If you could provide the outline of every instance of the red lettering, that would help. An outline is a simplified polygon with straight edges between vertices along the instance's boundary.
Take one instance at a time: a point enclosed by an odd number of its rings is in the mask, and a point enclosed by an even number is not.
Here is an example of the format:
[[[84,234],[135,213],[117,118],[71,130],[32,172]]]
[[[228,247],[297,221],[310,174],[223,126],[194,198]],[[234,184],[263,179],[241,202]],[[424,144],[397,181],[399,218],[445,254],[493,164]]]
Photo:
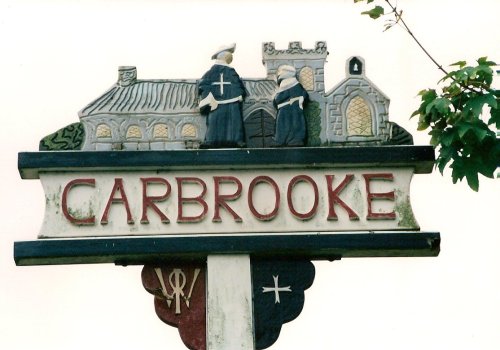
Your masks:
[[[343,181],[333,191],[332,187],[334,175],[326,175],[327,188],[328,194],[328,198],[329,212],[327,220],[338,220],[338,217],[335,211],[335,204],[339,205],[346,211],[348,215],[350,220],[359,220],[359,216],[342,200],[339,197],[340,193],[344,190],[354,177],[354,174],[347,174]]]
[[[242,190],[242,185],[239,179],[235,177],[231,176],[214,176],[215,195],[214,216],[212,220],[214,222],[221,222],[222,220],[220,216],[220,208],[225,208],[233,217],[236,222],[242,222],[242,218],[225,202],[228,201],[232,201],[237,199],[241,196]],[[232,183],[236,184],[237,188],[235,194],[220,194],[220,183]]]
[[[142,216],[140,222],[144,224],[149,224],[149,220],[147,214],[147,209],[150,208],[160,217],[162,223],[168,223],[170,222],[167,216],[156,206],[155,202],[161,202],[166,200],[170,196],[171,192],[171,186],[169,182],[165,179],[161,178],[156,178],[141,178],[143,191],[143,197]],[[157,196],[147,196],[147,188],[149,184],[161,184],[166,186],[166,191],[163,195]]]
[[[280,194],[278,186],[275,181],[271,178],[267,176],[258,176],[253,179],[249,186],[248,201],[248,205],[251,212],[258,220],[264,221],[268,221],[274,219],[277,215],[279,210],[280,198]],[[253,200],[253,194],[255,187],[260,183],[266,183],[270,185],[273,189],[275,193],[275,200],[274,209],[270,213],[266,214],[262,214],[257,211],[254,205]]]
[[[287,195],[288,206],[291,213],[297,218],[301,220],[308,220],[312,218],[316,213],[318,207],[319,195],[318,187],[312,178],[306,175],[298,175],[293,178],[290,182],[288,186]],[[312,187],[314,192],[314,202],[312,207],[310,211],[306,213],[300,213],[295,210],[293,203],[292,196],[292,192],[295,185],[300,182],[305,182],[309,183]]]
[[[67,206],[67,198],[70,190],[74,187],[78,185],[86,185],[90,186],[95,187],[95,179],[76,179],[69,182],[65,187],[63,191],[62,198],[62,211],[65,218],[73,224],[78,225],[95,225],[95,216],[91,216],[84,218],[76,218],[72,215],[70,213]]]
[[[387,219],[392,220],[396,218],[396,215],[394,211],[387,213],[374,213],[372,210],[372,201],[378,199],[384,199],[394,201],[395,199],[395,195],[394,191],[383,193],[374,193],[370,191],[370,180],[376,180],[393,181],[394,177],[392,173],[382,173],[380,174],[362,174],[365,179],[367,197],[367,201],[368,209],[367,220],[382,220]]]
[[[206,215],[208,211],[208,205],[204,199],[203,199],[207,191],[207,187],[205,182],[199,178],[193,177],[176,177],[177,182],[178,194],[178,212],[177,223],[190,223],[199,222],[203,220]],[[199,184],[202,188],[201,194],[195,197],[183,197],[183,184],[186,183]],[[185,216],[183,211],[183,207],[184,203],[196,203],[202,206],[203,210],[199,215],[195,216]]]
[[[126,210],[127,216],[127,224],[134,224],[132,217],[128,200],[125,191],[124,192],[123,179],[121,178],[115,178],[115,182],[102,217],[100,222],[103,226],[108,223],[108,219],[109,213],[111,206],[111,204],[115,204],[120,203],[124,205]],[[115,195],[118,191],[119,197],[115,197]]]

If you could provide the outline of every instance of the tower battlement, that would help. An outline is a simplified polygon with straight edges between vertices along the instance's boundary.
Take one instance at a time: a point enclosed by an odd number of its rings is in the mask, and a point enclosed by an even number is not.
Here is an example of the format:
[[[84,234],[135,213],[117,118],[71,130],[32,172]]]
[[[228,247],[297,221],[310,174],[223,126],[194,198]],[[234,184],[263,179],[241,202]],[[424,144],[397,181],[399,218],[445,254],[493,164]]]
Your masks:
[[[327,56],[328,56],[327,45],[325,41],[317,41],[314,48],[310,49],[303,49],[301,41],[294,41],[289,43],[288,49],[276,49],[274,42],[265,42],[262,46],[262,57],[263,63],[266,68],[268,78],[273,79],[279,67],[283,65],[293,65],[298,73],[299,80],[306,90],[310,92],[324,93],[325,88],[324,83],[324,68]]]

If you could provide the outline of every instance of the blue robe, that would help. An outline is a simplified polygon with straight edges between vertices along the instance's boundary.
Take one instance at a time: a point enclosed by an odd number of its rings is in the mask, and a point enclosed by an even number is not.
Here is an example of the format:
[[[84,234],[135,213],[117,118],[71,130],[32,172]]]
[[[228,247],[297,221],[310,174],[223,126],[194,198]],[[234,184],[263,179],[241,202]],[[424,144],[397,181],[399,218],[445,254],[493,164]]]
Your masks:
[[[207,130],[203,147],[208,148],[233,147],[241,147],[245,145],[244,128],[242,114],[242,105],[241,101],[246,95],[246,91],[243,83],[234,68],[224,65],[214,64],[209,71],[204,74],[199,83],[199,94],[200,100],[205,99],[211,93],[214,99],[219,103],[216,109],[212,110],[210,105],[201,106],[200,110],[202,114],[207,115]],[[228,102],[232,100],[237,100],[233,102]],[[240,96],[240,101],[237,101]]]
[[[275,142],[277,146],[287,146],[291,147],[296,146],[304,146],[306,141],[306,123],[303,110],[303,105],[308,99],[308,94],[304,88],[298,82],[297,84],[287,89],[278,92],[274,99],[274,104],[278,111],[276,121]],[[284,104],[295,98],[299,98],[303,97],[303,103],[296,101],[278,108],[280,104]]]

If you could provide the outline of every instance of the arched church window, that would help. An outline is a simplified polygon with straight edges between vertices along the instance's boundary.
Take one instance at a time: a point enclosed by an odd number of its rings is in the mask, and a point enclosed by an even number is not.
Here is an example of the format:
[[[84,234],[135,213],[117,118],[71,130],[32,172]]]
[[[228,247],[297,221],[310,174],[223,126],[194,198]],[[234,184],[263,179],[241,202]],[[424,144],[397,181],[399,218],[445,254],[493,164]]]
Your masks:
[[[181,136],[187,138],[193,138],[197,137],[197,131],[196,126],[190,123],[187,123],[183,125],[181,131]]]
[[[300,83],[306,90],[310,91],[314,90],[314,72],[312,68],[307,66],[301,69],[299,75],[298,79]]]
[[[131,125],[127,130],[126,137],[127,139],[131,139],[142,138],[142,132],[139,126],[135,125]]]
[[[111,128],[106,124],[99,124],[96,129],[96,137],[99,138],[110,138],[112,137]]]
[[[154,125],[153,130],[153,138],[156,139],[168,139],[168,126],[165,124],[162,123]]]
[[[347,114],[347,132],[349,136],[373,136],[372,125],[373,123],[372,118],[372,114],[369,106],[365,100],[359,96],[355,96],[349,103],[346,114]]]

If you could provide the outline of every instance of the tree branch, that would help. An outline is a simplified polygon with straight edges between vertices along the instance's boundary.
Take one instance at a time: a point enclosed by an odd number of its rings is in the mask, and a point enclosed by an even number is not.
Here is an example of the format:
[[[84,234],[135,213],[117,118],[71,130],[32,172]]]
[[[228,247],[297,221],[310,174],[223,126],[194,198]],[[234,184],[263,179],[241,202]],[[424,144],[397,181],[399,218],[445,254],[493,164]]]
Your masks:
[[[404,28],[407,32],[412,38],[428,57],[437,67],[440,70],[446,75],[450,74],[443,67],[443,66],[438,63],[433,57],[424,47],[416,37],[405,22],[403,18],[402,19],[402,14],[399,14],[395,6],[394,7],[390,1],[391,0],[385,0],[385,2],[389,5],[396,17],[397,22],[400,22],[404,27]]]

